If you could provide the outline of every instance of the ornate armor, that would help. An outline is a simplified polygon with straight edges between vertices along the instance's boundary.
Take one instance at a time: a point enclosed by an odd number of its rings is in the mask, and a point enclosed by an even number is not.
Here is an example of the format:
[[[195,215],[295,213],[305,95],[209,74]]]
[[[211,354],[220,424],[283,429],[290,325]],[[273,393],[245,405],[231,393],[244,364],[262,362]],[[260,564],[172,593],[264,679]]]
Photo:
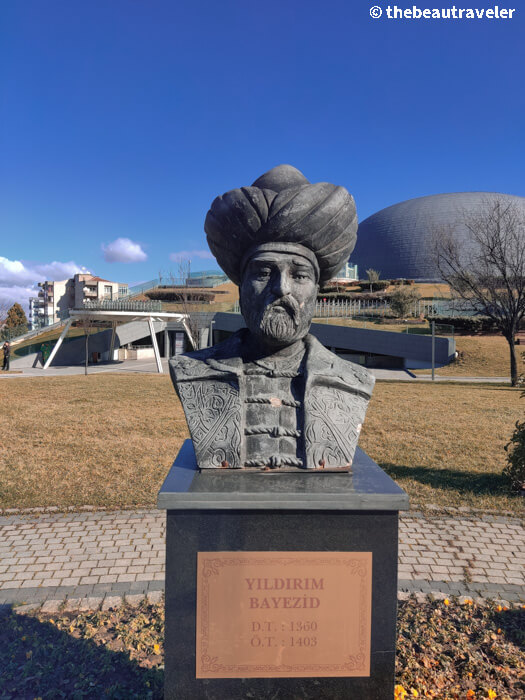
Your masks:
[[[311,469],[348,467],[352,460],[375,379],[362,367],[339,358],[327,350],[312,335],[307,335],[296,354],[284,360],[267,359],[242,363],[242,348],[246,331],[242,330],[217,346],[173,358],[170,362],[170,372],[185,413],[200,468],[302,468]]]

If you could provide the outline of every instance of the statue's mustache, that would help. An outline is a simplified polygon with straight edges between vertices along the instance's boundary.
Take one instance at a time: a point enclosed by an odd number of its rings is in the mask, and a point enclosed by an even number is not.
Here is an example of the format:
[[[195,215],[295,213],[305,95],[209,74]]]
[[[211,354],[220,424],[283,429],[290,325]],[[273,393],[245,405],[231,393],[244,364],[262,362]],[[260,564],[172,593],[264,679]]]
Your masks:
[[[266,318],[273,313],[276,308],[281,308],[285,309],[297,327],[298,323],[298,318],[300,311],[300,306],[297,300],[291,295],[284,295],[267,306],[262,317]]]

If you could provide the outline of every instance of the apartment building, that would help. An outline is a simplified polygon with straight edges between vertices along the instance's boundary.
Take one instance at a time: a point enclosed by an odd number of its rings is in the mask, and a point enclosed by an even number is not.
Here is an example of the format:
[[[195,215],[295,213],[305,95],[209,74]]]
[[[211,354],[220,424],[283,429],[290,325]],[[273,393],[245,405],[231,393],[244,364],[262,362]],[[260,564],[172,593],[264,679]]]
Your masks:
[[[37,284],[40,288],[38,295],[43,313],[43,324],[45,327],[68,317],[69,309],[74,307],[74,285],[73,278],[59,281],[45,281]]]
[[[70,279],[59,281],[46,281],[39,283],[40,289],[37,300],[34,304],[34,318],[42,321],[40,325],[50,325],[68,317],[70,309],[83,307],[86,300],[93,301],[100,301],[106,299],[118,299],[128,295],[128,285],[124,283],[114,282],[86,273],[77,273]]]
[[[128,285],[123,283],[114,282],[95,276],[88,274],[76,274],[73,279],[74,283],[74,308],[82,308],[85,300],[93,301],[106,300],[116,300],[128,295]]]
[[[28,321],[29,321],[29,330],[37,330],[45,325],[45,317],[44,302],[43,298],[37,297],[30,297],[28,301],[29,309]]]

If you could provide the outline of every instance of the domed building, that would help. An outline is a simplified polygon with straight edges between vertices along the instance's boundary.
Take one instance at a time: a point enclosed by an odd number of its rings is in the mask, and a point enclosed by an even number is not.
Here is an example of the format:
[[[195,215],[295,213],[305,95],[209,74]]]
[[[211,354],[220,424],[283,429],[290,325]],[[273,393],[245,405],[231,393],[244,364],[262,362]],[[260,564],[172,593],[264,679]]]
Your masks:
[[[435,231],[445,226],[456,225],[464,213],[477,212],[483,209],[486,203],[499,199],[505,201],[512,201],[523,210],[525,217],[525,197],[487,192],[463,192],[432,195],[408,200],[385,208],[365,219],[358,227],[357,244],[351,256],[351,262],[358,265],[360,277],[364,278],[366,269],[372,268],[379,271],[382,279],[406,278],[420,280],[436,281],[441,278],[433,257],[432,240]]]

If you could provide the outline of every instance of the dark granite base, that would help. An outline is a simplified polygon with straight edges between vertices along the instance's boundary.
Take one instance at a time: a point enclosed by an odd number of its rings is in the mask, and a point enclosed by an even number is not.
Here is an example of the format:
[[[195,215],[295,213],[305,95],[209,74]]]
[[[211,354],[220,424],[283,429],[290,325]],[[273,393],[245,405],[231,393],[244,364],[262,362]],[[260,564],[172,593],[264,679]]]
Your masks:
[[[381,499],[380,488],[378,492],[380,506],[370,510],[363,505],[345,511],[338,502],[333,506],[326,505],[327,493],[338,488],[344,475],[328,474],[318,477],[324,480],[318,498],[324,504],[317,508],[309,501],[303,508],[291,506],[290,501],[274,501],[274,505],[265,507],[259,499],[252,509],[246,502],[235,507],[230,503],[209,508],[184,503],[183,493],[197,492],[211,500],[213,488],[203,494],[198,483],[202,475],[195,471],[179,489],[174,488],[172,479],[168,495],[163,487],[158,499],[167,510],[165,677],[165,698],[171,700],[236,700],[241,698],[266,699],[331,699],[389,700],[393,697],[397,598],[398,512],[403,492],[383,474],[390,483],[392,507],[388,509],[388,497]],[[371,551],[373,556],[371,663],[370,677],[360,678],[196,679],[196,611],[197,555],[200,551]],[[268,503],[264,477],[252,475],[256,482],[246,485],[246,493],[252,496],[257,492]],[[367,487],[366,500],[375,498]],[[305,477],[306,482],[317,477]]]
[[[397,513],[380,512],[362,513],[329,513],[316,511],[290,512],[203,511],[192,513],[168,510],[167,529],[165,672],[165,698],[170,700],[197,699],[230,700],[241,698],[328,698],[362,698],[368,700],[392,700],[394,685],[395,631],[397,605]],[[371,673],[370,678],[274,679],[222,679],[204,680],[195,678],[195,628],[197,551],[262,551],[373,551]]]

